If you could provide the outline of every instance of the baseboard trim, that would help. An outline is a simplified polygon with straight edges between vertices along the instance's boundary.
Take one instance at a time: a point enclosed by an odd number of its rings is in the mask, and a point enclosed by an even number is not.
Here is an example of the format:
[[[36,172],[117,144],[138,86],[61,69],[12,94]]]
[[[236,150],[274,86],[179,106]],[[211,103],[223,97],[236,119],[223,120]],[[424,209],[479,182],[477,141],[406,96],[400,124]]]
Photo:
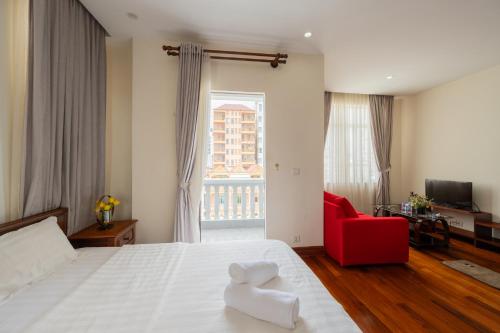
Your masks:
[[[324,246],[311,246],[307,247],[293,247],[292,249],[300,256],[309,256],[324,255],[325,253]]]

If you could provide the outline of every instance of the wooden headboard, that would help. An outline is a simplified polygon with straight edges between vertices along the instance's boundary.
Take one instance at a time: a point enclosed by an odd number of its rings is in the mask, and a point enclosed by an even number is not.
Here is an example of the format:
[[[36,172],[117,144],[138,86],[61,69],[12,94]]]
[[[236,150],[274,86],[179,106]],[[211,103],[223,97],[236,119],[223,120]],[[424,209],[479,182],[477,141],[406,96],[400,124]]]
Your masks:
[[[58,208],[53,210],[52,210],[27,217],[23,218],[13,221],[0,224],[0,235],[13,231],[17,230],[24,227],[37,223],[49,217],[53,216],[57,218],[58,224],[66,235],[67,235],[68,208]]]

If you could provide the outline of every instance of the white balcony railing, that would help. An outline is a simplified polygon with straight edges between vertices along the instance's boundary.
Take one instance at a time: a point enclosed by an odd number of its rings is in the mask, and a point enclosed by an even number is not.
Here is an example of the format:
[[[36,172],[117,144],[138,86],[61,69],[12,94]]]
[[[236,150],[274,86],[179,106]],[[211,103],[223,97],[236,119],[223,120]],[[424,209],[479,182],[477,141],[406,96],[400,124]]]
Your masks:
[[[260,226],[264,227],[265,199],[265,183],[264,179],[204,179],[203,184],[201,218],[201,228],[208,228],[254,227]]]

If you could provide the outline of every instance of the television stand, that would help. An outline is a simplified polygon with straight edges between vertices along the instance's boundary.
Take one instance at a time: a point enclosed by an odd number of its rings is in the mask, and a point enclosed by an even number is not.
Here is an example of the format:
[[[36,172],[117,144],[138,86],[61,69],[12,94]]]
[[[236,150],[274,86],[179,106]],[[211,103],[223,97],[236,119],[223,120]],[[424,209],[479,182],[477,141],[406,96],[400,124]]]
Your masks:
[[[474,231],[467,230],[454,226],[449,227],[451,235],[457,236],[471,240],[472,240],[476,247],[491,249],[496,251],[500,250],[500,239],[494,238],[492,236],[492,230],[496,229],[500,229],[500,223],[492,222],[492,214],[487,212],[478,212],[454,208],[438,205],[433,205],[432,208],[441,211],[446,211],[450,214],[455,213],[465,215],[472,216],[474,224]]]

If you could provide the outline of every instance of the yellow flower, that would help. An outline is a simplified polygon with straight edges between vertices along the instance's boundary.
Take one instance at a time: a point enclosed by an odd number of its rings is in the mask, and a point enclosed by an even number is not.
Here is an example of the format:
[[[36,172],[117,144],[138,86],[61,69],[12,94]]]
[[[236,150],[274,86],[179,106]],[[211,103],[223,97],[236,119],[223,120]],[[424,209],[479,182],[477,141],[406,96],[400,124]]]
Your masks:
[[[115,202],[115,199],[112,197],[109,197],[108,201],[111,205],[112,204]]]
[[[104,208],[105,211],[107,211],[111,210],[111,205],[105,205]]]
[[[104,208],[105,206],[106,205],[102,202],[100,202],[99,206],[100,208]]]
[[[114,201],[114,205],[116,206],[120,204],[120,201],[116,199]]]

